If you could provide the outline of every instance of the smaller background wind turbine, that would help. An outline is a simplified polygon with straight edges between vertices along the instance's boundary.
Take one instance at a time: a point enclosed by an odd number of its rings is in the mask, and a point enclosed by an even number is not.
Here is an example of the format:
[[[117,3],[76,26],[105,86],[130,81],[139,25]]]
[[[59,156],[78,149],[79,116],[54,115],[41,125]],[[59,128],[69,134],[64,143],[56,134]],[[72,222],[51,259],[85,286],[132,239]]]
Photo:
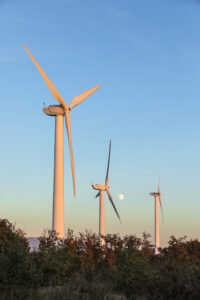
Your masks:
[[[105,237],[105,210],[104,195],[104,191],[106,191],[109,199],[111,203],[120,222],[121,224],[121,220],[120,217],[116,208],[110,192],[109,189],[108,183],[109,179],[109,169],[110,163],[111,145],[111,141],[110,139],[109,150],[108,160],[107,169],[105,182],[104,186],[103,184],[94,184],[92,185],[93,189],[97,190],[99,191],[96,196],[97,197],[95,198],[100,197],[99,206],[99,235],[101,239],[101,243],[104,244],[105,244],[104,235]]]
[[[160,184],[160,180],[159,178],[158,191],[157,193],[150,193],[150,196],[153,196],[155,199],[155,254],[159,254],[159,250],[158,250],[160,246],[159,229],[159,220],[158,203],[158,198],[159,200],[162,214],[163,224],[164,222],[163,213],[161,197]]]

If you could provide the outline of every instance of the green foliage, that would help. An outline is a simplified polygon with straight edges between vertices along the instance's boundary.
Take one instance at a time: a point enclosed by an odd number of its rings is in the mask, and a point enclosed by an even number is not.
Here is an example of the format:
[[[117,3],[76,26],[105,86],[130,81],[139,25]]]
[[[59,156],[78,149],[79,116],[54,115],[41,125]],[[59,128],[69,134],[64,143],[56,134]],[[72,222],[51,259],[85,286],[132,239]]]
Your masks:
[[[15,226],[11,224],[8,220],[2,219],[4,220],[0,220],[0,293],[9,290],[11,296],[13,290],[16,286],[24,288],[26,286],[31,286],[31,266],[29,249],[27,241],[24,236],[24,233],[20,230],[15,228]]]
[[[91,232],[80,233],[76,235],[70,229],[64,239],[60,239],[55,231],[46,231],[39,239],[39,249],[33,252],[29,251],[28,243],[22,231],[18,229],[7,220],[0,220],[0,299],[52,299],[145,299],[200,299],[200,242],[195,239],[187,242],[186,237],[176,238],[172,236],[169,241],[168,246],[160,250],[160,255],[154,255],[149,234],[143,232],[143,237],[139,238],[134,235],[127,235],[122,238],[117,234],[110,234],[105,237],[105,246],[101,245],[99,237]]]

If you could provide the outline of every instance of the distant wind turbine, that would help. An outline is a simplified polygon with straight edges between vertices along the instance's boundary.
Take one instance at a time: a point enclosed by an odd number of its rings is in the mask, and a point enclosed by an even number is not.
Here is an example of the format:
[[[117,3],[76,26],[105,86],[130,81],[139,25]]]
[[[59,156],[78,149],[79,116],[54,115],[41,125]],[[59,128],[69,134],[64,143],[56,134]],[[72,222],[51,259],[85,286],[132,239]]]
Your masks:
[[[155,199],[155,254],[159,254],[159,250],[158,250],[160,246],[159,231],[159,220],[158,203],[158,197],[159,199],[161,209],[163,222],[164,222],[163,213],[161,197],[160,184],[160,180],[159,178],[158,191],[157,193],[150,193],[150,196],[153,196]]]
[[[61,105],[51,105],[48,107],[43,109],[43,112],[47,115],[51,116],[55,116],[55,137],[54,160],[54,177],[53,200],[53,212],[52,229],[56,231],[62,239],[64,236],[64,137],[63,116],[65,116],[65,120],[68,137],[69,146],[71,162],[72,178],[73,184],[74,196],[76,196],[75,174],[73,152],[71,134],[71,129],[70,112],[74,107],[78,105],[85,100],[91,95],[98,89],[100,88],[100,85],[87,91],[80,95],[75,97],[71,102],[70,105],[67,105],[52,83],[34,58],[26,47],[23,45],[25,49],[31,58],[40,73],[53,96],[59,103]]]
[[[105,234],[105,210],[104,195],[104,191],[106,191],[109,199],[113,207],[120,222],[121,224],[121,220],[120,217],[116,208],[110,192],[109,189],[108,183],[109,177],[110,156],[111,150],[111,140],[109,146],[109,151],[107,169],[105,183],[104,185],[100,184],[98,184],[92,185],[93,189],[94,189],[99,191],[96,196],[96,198],[100,196],[99,209],[99,235],[101,239],[101,243],[104,244],[105,242],[104,238]]]

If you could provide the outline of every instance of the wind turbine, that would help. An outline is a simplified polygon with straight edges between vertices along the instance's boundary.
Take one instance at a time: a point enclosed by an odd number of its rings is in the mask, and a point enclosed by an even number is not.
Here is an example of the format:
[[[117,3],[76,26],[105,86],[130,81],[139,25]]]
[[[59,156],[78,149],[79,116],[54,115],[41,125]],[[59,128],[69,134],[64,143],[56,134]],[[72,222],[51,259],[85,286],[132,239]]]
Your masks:
[[[109,199],[115,211],[120,222],[121,224],[121,220],[120,217],[116,208],[110,192],[109,189],[108,183],[109,177],[109,169],[110,161],[111,145],[111,141],[110,139],[109,150],[108,160],[107,169],[105,182],[104,186],[103,184],[98,184],[92,185],[93,189],[94,189],[99,191],[96,196],[97,197],[95,198],[100,197],[99,208],[99,235],[101,239],[101,243],[104,244],[105,244],[104,235],[105,237],[105,208],[104,197],[104,193],[106,190]]]
[[[164,222],[162,206],[161,196],[160,187],[160,180],[159,178],[158,191],[157,193],[150,193],[150,196],[153,196],[155,199],[155,254],[159,254],[159,252],[158,250],[160,246],[159,233],[159,220],[158,203],[158,197],[159,199],[161,209],[163,222]]]
[[[76,196],[75,174],[73,152],[71,134],[71,129],[70,112],[74,107],[78,105],[85,100],[91,95],[98,89],[100,88],[100,85],[87,91],[82,94],[77,96],[71,101],[70,105],[67,105],[59,93],[44,72],[27,48],[23,45],[25,49],[31,58],[40,73],[53,96],[57,100],[60,105],[51,105],[43,109],[43,111],[46,115],[55,117],[55,135],[54,158],[54,175],[53,198],[53,211],[52,230],[56,231],[62,239],[64,236],[64,135],[63,118],[65,115],[65,120],[68,137],[69,147],[70,152],[71,164],[73,186],[74,196]]]

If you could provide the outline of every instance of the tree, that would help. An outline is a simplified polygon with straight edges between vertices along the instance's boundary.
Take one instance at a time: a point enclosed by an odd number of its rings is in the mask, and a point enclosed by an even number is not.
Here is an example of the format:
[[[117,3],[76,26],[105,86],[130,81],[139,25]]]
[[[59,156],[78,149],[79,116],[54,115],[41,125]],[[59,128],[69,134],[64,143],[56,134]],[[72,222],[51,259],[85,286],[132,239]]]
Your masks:
[[[4,219],[0,219],[0,290],[3,291],[10,290],[11,297],[13,293],[13,288],[16,286],[25,287],[31,285],[31,278],[30,265],[31,267],[29,256],[29,249],[28,242],[25,237],[23,231],[15,228],[15,225],[12,225],[8,220]]]

